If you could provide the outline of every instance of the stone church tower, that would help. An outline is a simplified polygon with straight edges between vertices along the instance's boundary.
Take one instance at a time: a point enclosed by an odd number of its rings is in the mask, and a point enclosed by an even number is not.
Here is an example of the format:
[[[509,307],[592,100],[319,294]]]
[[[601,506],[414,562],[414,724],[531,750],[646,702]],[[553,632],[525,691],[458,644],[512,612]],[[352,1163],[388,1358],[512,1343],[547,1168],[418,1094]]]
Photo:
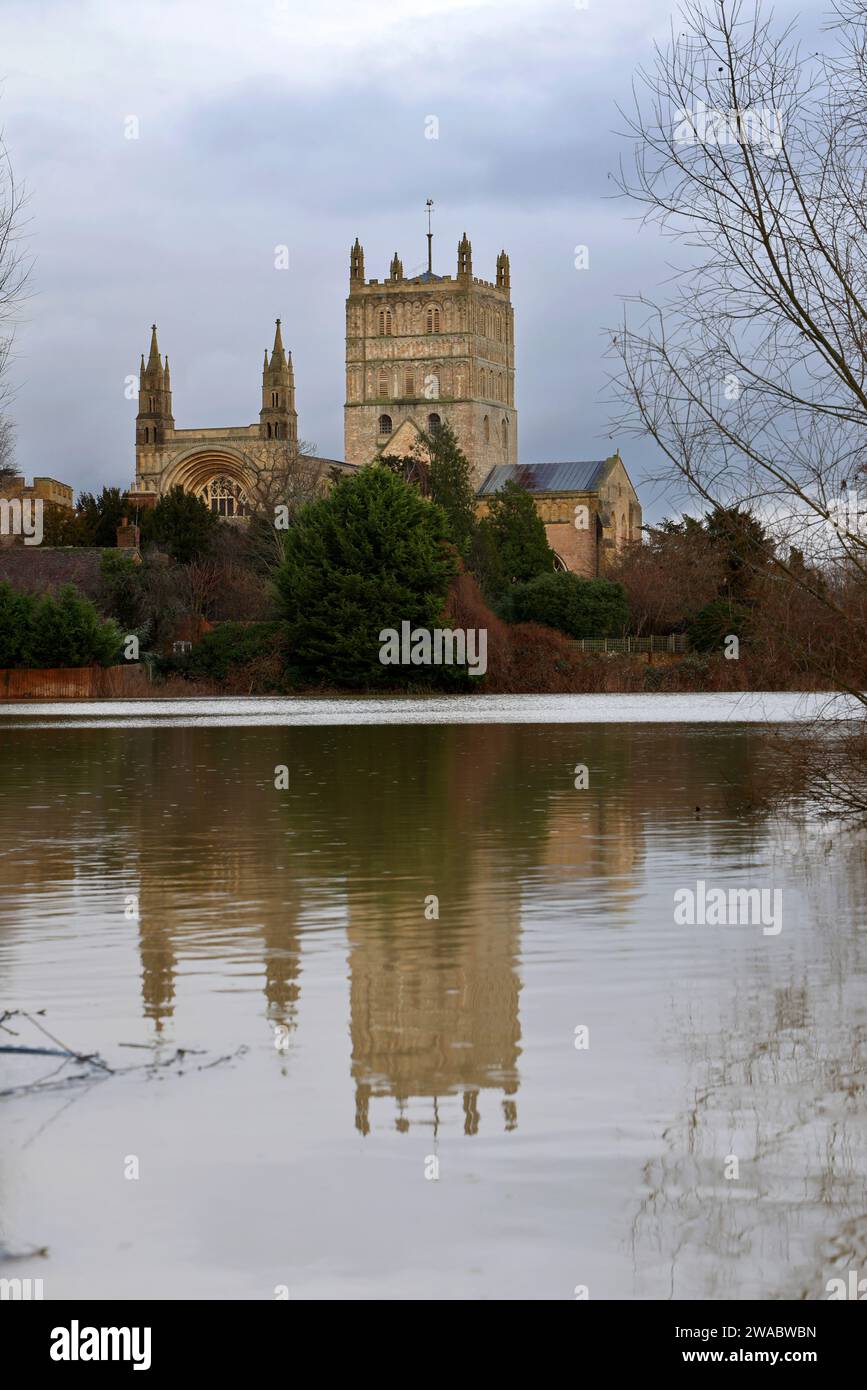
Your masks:
[[[242,517],[248,514],[250,490],[275,469],[284,470],[296,456],[298,444],[294,375],[291,353],[285,352],[278,318],[270,359],[266,349],[262,374],[262,400],[258,422],[249,425],[177,429],[175,425],[168,358],[161,358],[154,324],[148,360],[141,358],[136,436],[136,479],[129,495],[143,505],[150,505],[177,484],[200,497],[213,510],[224,517]]]
[[[294,371],[290,352],[287,357],[283,347],[280,319],[276,323],[275,339],[270,361],[266,350],[263,370],[262,393],[262,409],[260,413],[260,436],[264,439],[281,439],[297,443],[297,415],[295,407]]]
[[[172,411],[170,376],[168,356],[163,367],[158,345],[156,324],[153,324],[149,357],[146,365],[143,354],[141,360],[139,390],[139,409],[136,422],[136,443],[137,455],[140,446],[164,445],[168,434],[175,429]]]
[[[458,247],[456,275],[439,276],[433,273],[429,233],[427,270],[414,278],[405,278],[402,262],[395,253],[386,280],[364,280],[364,252],[357,239],[350,253],[350,284],[346,307],[346,402],[344,410],[345,461],[356,466],[388,454],[410,455],[419,431],[448,420],[471,465],[471,477],[478,487],[494,466],[517,463],[517,417],[514,394],[514,316],[510,298],[509,258],[503,250],[497,258],[495,283],[473,276],[471,244],[465,233]]]

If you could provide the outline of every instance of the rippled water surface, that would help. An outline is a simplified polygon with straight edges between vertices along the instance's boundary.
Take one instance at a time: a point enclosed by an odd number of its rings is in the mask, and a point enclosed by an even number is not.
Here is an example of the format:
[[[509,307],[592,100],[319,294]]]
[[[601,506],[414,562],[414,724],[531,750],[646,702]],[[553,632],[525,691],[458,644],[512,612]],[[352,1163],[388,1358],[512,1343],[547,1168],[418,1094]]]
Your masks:
[[[112,1073],[46,1056],[0,1055],[0,1246],[48,1246],[48,1256],[14,1261],[14,1274],[43,1277],[46,1297],[270,1298],[284,1284],[292,1297],[567,1298],[582,1284],[593,1298],[823,1297],[827,1278],[867,1262],[864,1058],[867,1037],[865,841],[855,834],[779,814],[780,759],[772,731],[739,719],[735,704],[690,723],[661,722],[652,696],[620,722],[571,709],[492,713],[497,722],[456,722],[436,704],[425,721],[348,723],[324,701],[302,719],[245,705],[178,709],[8,710],[0,718],[0,1008],[26,1010],[67,1045],[104,1057]],[[695,884],[781,889],[784,928],[675,925],[672,895]],[[0,1043],[54,1045],[19,1016]],[[590,786],[574,786],[582,763]]]

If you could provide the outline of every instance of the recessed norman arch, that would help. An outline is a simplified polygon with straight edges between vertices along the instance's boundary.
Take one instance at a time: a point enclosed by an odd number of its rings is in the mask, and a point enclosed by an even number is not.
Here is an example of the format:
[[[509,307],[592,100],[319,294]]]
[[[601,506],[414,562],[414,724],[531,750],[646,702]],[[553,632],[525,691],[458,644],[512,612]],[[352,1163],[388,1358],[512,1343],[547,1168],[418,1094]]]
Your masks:
[[[166,473],[163,484],[164,491],[179,485],[194,495],[200,495],[212,480],[224,480],[237,486],[246,496],[253,484],[255,473],[244,456],[225,449],[207,449],[197,448],[176,461]]]

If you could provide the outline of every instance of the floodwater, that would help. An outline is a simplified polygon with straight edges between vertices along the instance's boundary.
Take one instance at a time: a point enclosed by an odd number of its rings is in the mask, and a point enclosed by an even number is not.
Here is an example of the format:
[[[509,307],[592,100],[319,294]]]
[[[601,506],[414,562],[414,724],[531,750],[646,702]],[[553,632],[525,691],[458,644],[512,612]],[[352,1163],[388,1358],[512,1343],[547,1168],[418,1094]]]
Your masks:
[[[866,1268],[867,869],[864,835],[782,810],[783,762],[775,733],[742,697],[719,697],[687,715],[683,698],[628,697],[627,723],[605,696],[567,703],[496,700],[484,723],[477,701],[403,702],[403,723],[377,717],[384,702],[200,702],[195,705],[5,708],[0,716],[0,1009],[24,1011],[6,1020],[0,1044],[56,1047],[37,1025],[82,1055],[98,1052],[111,1071],[53,1056],[0,1052],[0,1248],[0,1275],[43,1279],[44,1298],[276,1298],[573,1299],[585,1287],[591,1299],[825,1298],[827,1279]],[[729,926],[677,922],[674,894],[697,886],[762,890],[780,913]],[[773,719],[798,719],[794,697],[774,697]]]

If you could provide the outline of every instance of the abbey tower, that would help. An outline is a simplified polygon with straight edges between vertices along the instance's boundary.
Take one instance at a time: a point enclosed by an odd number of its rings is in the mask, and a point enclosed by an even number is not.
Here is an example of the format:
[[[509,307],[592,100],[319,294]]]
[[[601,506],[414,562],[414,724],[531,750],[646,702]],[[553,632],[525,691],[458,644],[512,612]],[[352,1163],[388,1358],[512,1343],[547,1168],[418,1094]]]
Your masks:
[[[458,247],[457,275],[439,276],[432,271],[429,235],[428,270],[408,279],[396,253],[387,280],[364,280],[364,252],[357,239],[350,254],[350,284],[346,307],[346,403],[344,409],[345,461],[358,466],[388,453],[411,454],[417,433],[447,419],[470,463],[474,483],[479,486],[494,465],[517,463],[517,417],[514,401],[514,315],[511,303],[509,260],[504,250],[496,259],[496,283],[476,278],[472,272],[472,249],[465,233]]]

